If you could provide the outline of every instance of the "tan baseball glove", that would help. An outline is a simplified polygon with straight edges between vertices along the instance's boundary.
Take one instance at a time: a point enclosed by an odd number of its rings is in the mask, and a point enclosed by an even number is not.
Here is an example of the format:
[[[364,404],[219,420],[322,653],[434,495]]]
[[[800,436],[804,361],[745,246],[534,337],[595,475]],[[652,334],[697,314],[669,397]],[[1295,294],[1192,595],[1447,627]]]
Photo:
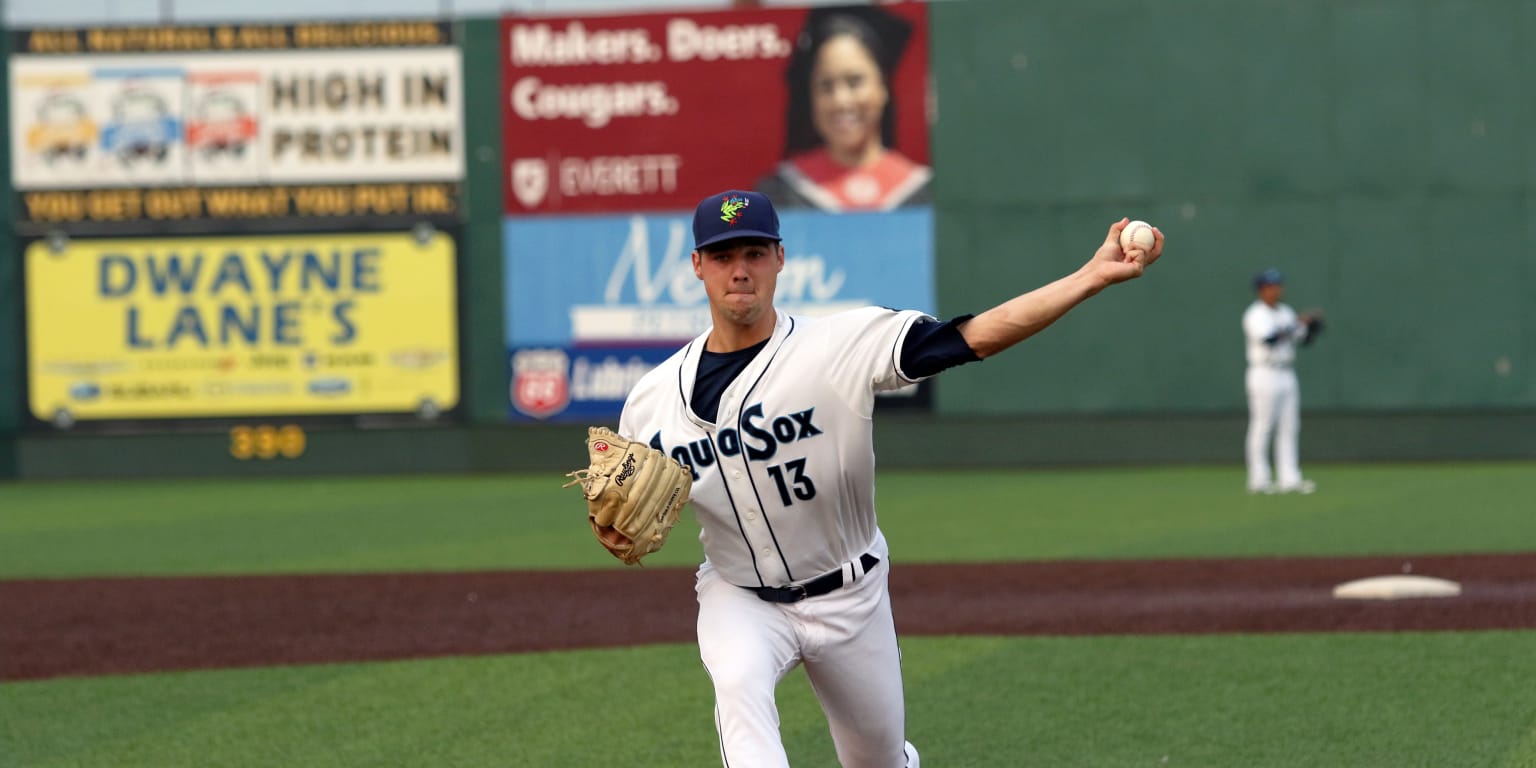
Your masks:
[[[638,564],[644,556],[661,549],[689,496],[692,480],[692,471],[658,450],[638,441],[631,441],[604,427],[589,427],[586,443],[590,461],[589,467],[568,473],[572,480],[561,487],[581,484],[588,505],[589,521],[595,536],[613,555],[629,565]]]

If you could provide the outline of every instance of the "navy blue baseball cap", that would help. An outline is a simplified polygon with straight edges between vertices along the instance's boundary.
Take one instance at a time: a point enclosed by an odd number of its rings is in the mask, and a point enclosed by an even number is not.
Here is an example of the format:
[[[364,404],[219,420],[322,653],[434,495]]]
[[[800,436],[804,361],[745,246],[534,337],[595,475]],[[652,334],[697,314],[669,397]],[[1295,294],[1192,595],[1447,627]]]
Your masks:
[[[730,190],[706,197],[697,205],[693,220],[695,250],[731,239],[752,237],[780,241],[778,217],[770,200],[758,192]]]
[[[1267,285],[1278,285],[1284,283],[1283,275],[1278,269],[1270,268],[1262,271],[1255,275],[1253,281],[1253,285],[1255,290]]]

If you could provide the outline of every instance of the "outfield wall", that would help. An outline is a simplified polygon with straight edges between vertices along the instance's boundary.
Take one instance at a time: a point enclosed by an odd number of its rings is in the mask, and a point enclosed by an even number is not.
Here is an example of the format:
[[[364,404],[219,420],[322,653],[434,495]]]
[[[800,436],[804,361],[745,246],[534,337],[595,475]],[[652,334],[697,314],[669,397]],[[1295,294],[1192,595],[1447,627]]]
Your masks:
[[[501,426],[306,430],[297,451],[279,433],[267,448],[242,434],[200,432],[150,435],[25,435],[16,443],[19,476],[33,478],[196,476],[387,474],[418,472],[544,472],[556,483],[580,461],[582,432],[568,425],[539,424],[514,429]],[[1230,414],[1109,416],[947,417],[886,414],[876,425],[876,448],[882,468],[947,469],[1046,466],[1060,467],[1147,464],[1230,464],[1239,475],[1245,417]],[[1488,411],[1459,413],[1378,414],[1322,412],[1307,414],[1301,439],[1305,462],[1493,460],[1536,456],[1536,415],[1529,411]]]
[[[0,185],[0,480],[17,474],[17,436],[20,427],[21,387],[26,374],[23,366],[22,347],[23,329],[22,286],[16,242],[9,236],[9,217],[14,205],[14,190],[9,183]],[[9,78],[0,78],[0,125],[9,124]],[[10,179],[10,144],[0,141],[0,179]],[[9,61],[9,36],[0,34],[0,61]]]
[[[1536,75],[1525,41],[1536,28],[1536,3],[1508,0],[1455,3],[1358,0],[1225,3],[1123,0],[1014,2],[984,0],[934,5],[934,68],[940,103],[934,136],[938,191],[939,293],[944,312],[973,311],[1074,268],[1105,221],[1124,214],[1158,223],[1170,237],[1170,256],[1149,278],[1073,314],[1027,348],[948,376],[940,390],[940,411],[950,414],[1041,414],[1166,411],[1228,413],[1243,407],[1241,318],[1254,272],[1275,265],[1289,275],[1287,302],[1327,310],[1329,329],[1298,360],[1305,408],[1365,412],[1536,407],[1536,302],[1534,295],[1536,113],[1525,98]]]
[[[1536,33],[1536,0],[1251,3],[967,0],[930,6],[930,59],[936,99],[932,127],[936,292],[941,314],[974,312],[1076,268],[1108,221],[1123,214],[1151,220],[1171,237],[1170,255],[1146,280],[1111,289],[1016,351],[942,376],[929,414],[883,414],[877,436],[883,465],[911,467],[1240,461],[1244,413],[1239,322],[1253,271],[1275,265],[1289,275],[1289,302],[1328,310],[1328,332],[1301,356],[1305,461],[1483,459],[1536,456],[1536,301],[1532,301],[1536,114],[1515,95],[1529,90],[1536,66],[1520,42]],[[465,159],[457,270],[461,402],[451,418],[418,424],[272,417],[189,422],[151,428],[55,429],[27,417],[20,239],[0,241],[0,478],[181,474],[553,470],[570,464],[577,425],[509,424],[503,225],[502,19],[469,19],[453,25],[462,55]],[[303,431],[302,451],[280,441],[284,425]],[[15,211],[14,189],[0,193],[0,213]],[[0,146],[0,172],[9,177],[10,146]]]

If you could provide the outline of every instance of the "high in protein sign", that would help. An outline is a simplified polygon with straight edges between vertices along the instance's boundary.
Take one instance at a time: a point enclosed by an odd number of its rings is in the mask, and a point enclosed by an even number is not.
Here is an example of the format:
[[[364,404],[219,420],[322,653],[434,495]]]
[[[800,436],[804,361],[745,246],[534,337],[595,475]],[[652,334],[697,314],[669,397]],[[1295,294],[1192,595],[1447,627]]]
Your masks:
[[[157,231],[175,231],[177,221],[398,216],[448,216],[455,215],[464,166],[461,56],[444,24],[256,26],[16,32],[10,64],[10,133],[13,185],[19,192],[18,223],[24,231],[86,223],[157,222]]]

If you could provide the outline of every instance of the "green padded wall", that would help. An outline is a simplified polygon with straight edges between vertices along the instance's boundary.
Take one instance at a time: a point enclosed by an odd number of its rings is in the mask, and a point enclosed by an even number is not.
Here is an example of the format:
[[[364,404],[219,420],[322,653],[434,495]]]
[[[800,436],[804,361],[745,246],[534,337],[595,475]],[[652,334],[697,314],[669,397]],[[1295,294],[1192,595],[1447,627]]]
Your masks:
[[[942,312],[977,311],[1075,269],[1092,251],[1110,221],[1124,215],[1157,223],[1169,237],[1168,256],[1143,281],[1110,289],[1034,340],[993,360],[946,374],[938,392],[942,414],[1225,412],[1243,409],[1241,318],[1253,272],[1274,264],[1289,274],[1288,303],[1327,309],[1330,329],[1300,360],[1304,408],[1391,411],[1536,406],[1536,301],[1532,300],[1536,134],[1530,98],[1536,66],[1523,43],[1536,29],[1536,4],[1525,0],[1212,2],[1200,0],[1080,0],[1026,3],[976,0],[932,5],[934,71],[939,107],[934,139],[938,207],[936,260]]]
[[[504,424],[508,405],[508,373],[504,326],[502,219],[504,209],[502,181],[501,82],[499,19],[468,19],[460,22],[458,33],[462,48],[465,97],[466,178],[465,193],[467,214],[460,265],[460,310],[464,381],[464,411],[467,422],[478,424]]]
[[[943,374],[936,415],[885,414],[875,432],[882,467],[1194,462],[1240,463],[1243,426],[1241,315],[1253,271],[1274,264],[1290,274],[1290,303],[1326,307],[1331,328],[1302,358],[1304,461],[1480,459],[1536,456],[1536,265],[1536,106],[1536,57],[1521,41],[1536,38],[1536,0],[1031,0],[970,0],[930,5],[937,121],[932,131],[936,172],[938,296],[945,314],[979,310],[1078,268],[1111,220],[1126,215],[1158,223],[1170,237],[1169,255],[1148,278],[1098,296],[1039,337],[995,359]],[[300,459],[235,459],[226,429],[146,435],[12,433],[21,418],[21,284],[13,241],[0,237],[0,478],[488,471],[563,471],[580,449],[569,425],[506,426],[506,360],[502,332],[499,21],[491,17],[462,22],[469,153],[461,268],[466,426],[310,430]]]
[[[0,237],[0,480],[16,474],[16,436],[21,418],[22,398],[20,390],[24,375],[24,365],[21,351],[23,331],[21,302],[23,293],[20,272],[20,257],[16,242],[10,236],[14,190],[10,183],[10,144],[8,140],[0,143],[0,178],[5,182],[0,187]],[[9,125],[9,76],[0,79],[0,125]],[[0,27],[0,62],[8,62],[9,36]]]
[[[19,476],[31,479],[112,478],[187,476],[342,475],[426,472],[540,472],[556,483],[581,457],[580,427],[541,424],[520,426],[412,429],[315,429],[307,432],[307,447],[301,458],[234,459],[227,433],[132,435],[30,434],[20,439],[17,457]],[[1240,488],[1244,417],[1238,414],[1085,416],[935,417],[889,413],[876,420],[875,441],[881,469],[1116,465],[1129,464],[1213,464],[1231,467],[1235,489]],[[1536,410],[1488,410],[1452,413],[1375,414],[1360,412],[1310,413],[1302,435],[1303,462],[1488,460],[1536,457]]]

